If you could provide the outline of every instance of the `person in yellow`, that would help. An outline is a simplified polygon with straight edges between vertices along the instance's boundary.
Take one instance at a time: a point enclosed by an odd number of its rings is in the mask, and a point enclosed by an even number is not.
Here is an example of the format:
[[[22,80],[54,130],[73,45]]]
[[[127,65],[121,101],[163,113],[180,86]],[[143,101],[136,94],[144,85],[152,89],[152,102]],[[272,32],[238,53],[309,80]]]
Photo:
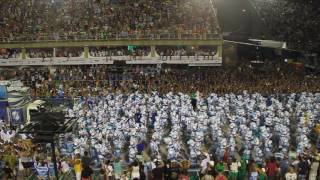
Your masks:
[[[16,171],[15,173],[15,168],[17,160],[16,156],[13,150],[9,151],[11,152],[7,152],[7,153],[4,157],[4,161],[7,162],[9,167],[13,170],[13,174],[15,175]]]
[[[80,154],[76,154],[74,161],[74,169],[76,176],[76,180],[81,180],[82,165],[81,161]]]

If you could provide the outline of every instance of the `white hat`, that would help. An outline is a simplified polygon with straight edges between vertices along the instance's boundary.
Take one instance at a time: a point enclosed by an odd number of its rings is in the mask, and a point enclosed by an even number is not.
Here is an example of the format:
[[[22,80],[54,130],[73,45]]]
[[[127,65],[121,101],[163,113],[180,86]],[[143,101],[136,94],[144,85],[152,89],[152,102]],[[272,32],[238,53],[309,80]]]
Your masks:
[[[215,163],[213,162],[215,161],[209,161],[209,165],[213,167]]]

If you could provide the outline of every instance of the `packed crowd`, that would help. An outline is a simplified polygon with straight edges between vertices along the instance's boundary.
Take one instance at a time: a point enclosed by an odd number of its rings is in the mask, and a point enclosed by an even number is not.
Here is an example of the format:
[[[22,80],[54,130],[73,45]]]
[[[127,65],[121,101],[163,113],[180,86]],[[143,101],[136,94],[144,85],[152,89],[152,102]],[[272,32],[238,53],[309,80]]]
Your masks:
[[[320,17],[319,5],[319,1],[310,0],[306,1],[294,0],[275,0],[271,1],[259,0],[253,0],[255,6],[272,33],[272,36],[282,41],[288,42],[291,47],[296,49],[314,52],[319,52],[320,46],[319,42],[320,38],[318,31],[320,27],[319,19]]]
[[[146,56],[150,55],[150,48],[148,47],[140,47],[132,46],[132,49],[130,45],[129,47],[122,47],[106,48],[102,47],[98,48],[91,48],[90,51],[90,56],[95,57],[102,57],[119,56],[135,56],[133,57],[140,56]]]
[[[179,92],[189,94],[198,89],[203,94],[207,95],[213,92],[220,94],[233,93],[238,94],[246,90],[250,93],[258,92],[265,95],[270,94],[282,94],[302,92],[319,92],[319,77],[312,74],[304,74],[285,67],[277,68],[273,65],[268,71],[261,71],[257,69],[246,66],[240,66],[237,68],[211,67],[192,68],[178,67],[160,68],[156,66],[129,66],[118,68],[115,66],[83,66],[55,67],[50,70],[47,68],[40,68],[34,69],[30,68],[1,72],[1,79],[5,80],[15,78],[24,81],[32,90],[32,96],[37,97],[47,97],[64,96],[71,97],[103,94],[103,92],[111,91],[115,92],[118,90],[128,93],[138,90],[147,93],[157,89],[161,93],[166,93],[170,91]]]
[[[3,2],[0,8],[1,13],[0,22],[0,37],[7,38],[7,40],[14,39],[26,40],[30,39],[40,39],[43,35],[53,39],[57,39],[61,36],[72,39],[75,35],[79,38],[84,37],[94,39],[112,37],[112,34],[128,37],[132,34],[142,34],[147,35],[163,33],[171,33],[175,34],[179,32],[192,33],[219,33],[219,26],[213,9],[210,0],[199,1],[193,0],[174,0],[149,1],[145,0],[135,1],[114,0],[106,1],[96,0],[92,1],[86,0],[80,0],[75,3],[74,1],[48,0],[43,1],[33,0],[12,0],[14,1]]]
[[[150,151],[154,158],[161,154],[161,143],[166,144],[168,153],[164,153],[168,159],[176,159],[180,160],[188,157],[196,161],[199,157],[203,149],[210,149],[210,145],[205,146],[205,141],[218,143],[212,145],[215,156],[219,159],[223,157],[226,147],[230,147],[230,154],[234,155],[243,148],[244,154],[249,157],[254,150],[253,157],[257,163],[263,163],[264,159],[269,157],[275,152],[288,153],[290,148],[294,148],[298,154],[302,154],[307,149],[312,149],[307,136],[311,131],[318,119],[318,94],[293,94],[281,97],[281,102],[275,98],[265,98],[259,94],[250,95],[246,93],[242,95],[227,94],[222,97],[212,93],[208,98],[202,98],[195,94],[197,104],[193,107],[189,96],[181,93],[177,94],[169,93],[163,96],[159,95],[154,91],[151,96],[138,93],[128,95],[122,94],[108,94],[104,97],[90,97],[76,105],[73,109],[68,109],[68,116],[79,118],[79,128],[76,133],[70,134],[74,142],[75,148],[78,152],[84,152],[87,145],[91,144],[98,150],[97,158],[113,152],[116,158],[121,158],[121,151],[129,138],[129,149],[123,152],[128,152],[129,161],[133,162],[136,157],[143,149],[144,145],[150,145]],[[150,143],[146,142],[149,127],[154,129],[149,138]],[[290,132],[297,128],[295,139],[290,139]],[[236,138],[243,143],[237,147]],[[290,121],[299,122],[291,126]],[[182,139],[186,135],[187,142]],[[208,141],[209,136],[214,139]],[[294,110],[293,106],[299,108]],[[115,140],[110,143],[110,139]],[[253,110],[258,108],[262,110]]]
[[[156,90],[149,94],[144,94],[137,92],[129,94],[115,93],[109,93],[102,96],[91,96],[77,100],[74,106],[66,109],[66,116],[76,118],[77,122],[74,128],[74,132],[61,136],[59,145],[56,151],[59,153],[59,172],[65,176],[75,176],[77,180],[94,177],[105,180],[110,179],[195,179],[224,179],[278,179],[283,178],[287,180],[304,179],[311,175],[311,163],[319,159],[317,146],[318,138],[314,128],[319,124],[320,93],[293,93],[279,97],[272,95],[265,97],[258,93],[250,94],[244,92],[238,95],[232,94],[217,95],[213,93],[207,96],[201,96],[199,91],[191,95],[170,92],[160,95]],[[28,142],[28,137],[23,135],[15,136],[15,131],[9,130],[5,123],[1,121],[1,130],[2,156],[0,160],[3,165],[4,177],[25,176],[31,168],[35,170],[37,176],[41,179],[54,175],[52,162],[47,158],[46,149]],[[195,167],[200,169],[197,175],[187,171]]]
[[[4,49],[0,49],[0,59],[5,59],[14,58],[18,58],[20,57],[20,53],[18,49],[7,49],[9,50]]]
[[[27,51],[27,57],[30,58],[44,58],[53,57],[53,49],[30,49],[28,50]]]
[[[78,126],[73,133],[67,135],[64,141],[65,145],[63,150],[66,155],[79,154],[86,156],[86,152],[90,152],[93,159],[97,162],[104,162],[105,159],[132,163],[130,177],[140,179],[140,173],[146,171],[136,164],[136,160],[143,162],[182,162],[186,161],[190,164],[200,164],[202,175],[214,176],[218,179],[226,175],[233,179],[243,179],[247,177],[251,179],[257,179],[259,175],[273,179],[289,176],[289,179],[298,174],[300,179],[306,178],[310,169],[312,155],[317,156],[318,151],[316,145],[318,137],[314,133],[314,128],[318,123],[320,95],[311,93],[304,93],[285,95],[280,98],[272,97],[267,98],[258,93],[252,94],[244,93],[240,95],[226,94],[222,96],[211,94],[207,97],[201,97],[198,92],[191,96],[181,93],[176,94],[170,92],[161,96],[155,91],[150,94],[142,94],[138,92],[130,94],[110,93],[103,96],[94,96],[79,100],[73,108],[67,110],[67,116],[78,118]],[[183,176],[189,176],[178,169],[175,176],[169,175],[168,179],[178,179],[178,175]],[[150,164],[152,169],[158,166]],[[214,165],[216,172],[211,171]]]
[[[232,69],[227,67],[209,68],[191,68],[144,66],[69,66],[10,69],[1,72],[1,80],[16,79],[24,81],[26,85],[31,87],[31,93],[34,98],[45,97],[70,97],[75,100],[74,106],[66,108],[66,116],[76,118],[77,122],[72,132],[60,137],[57,149],[59,160],[59,170],[63,175],[87,178],[92,175],[106,180],[108,176],[135,179],[187,179],[188,175],[192,176],[190,170],[200,168],[200,177],[205,178],[227,179],[262,178],[277,179],[288,176],[288,180],[310,176],[311,164],[317,158],[319,139],[316,132],[320,130],[318,126],[320,105],[319,80],[315,75],[297,72],[290,68],[277,65],[264,72],[250,66],[241,66]],[[1,159],[5,176],[25,176],[30,173],[30,167],[34,168],[38,176],[54,175],[52,163],[46,152],[51,152],[44,147],[34,145],[29,141],[30,137],[16,134],[18,130],[6,125],[6,122],[1,121],[0,138],[2,155]]]
[[[165,47],[160,47],[156,48],[155,53],[156,56],[159,56],[160,60],[170,60],[175,56],[180,58],[178,59],[182,59],[182,57],[186,57],[189,59],[193,59],[191,58],[198,59],[200,57],[205,60],[206,59],[212,59],[216,55],[216,51],[217,51],[215,47],[200,47],[196,49],[194,48],[196,47],[169,47],[163,46]],[[151,56],[151,52],[149,47],[134,47],[130,48],[130,45],[129,48],[118,47],[112,48],[91,48],[90,51],[90,56],[93,57],[103,57],[122,56],[132,56],[134,60],[138,57],[142,57]]]
[[[199,60],[200,58],[204,60],[209,59],[207,60],[211,59],[212,60],[216,54],[217,50],[215,47],[199,47],[195,48],[194,46],[190,47],[179,47],[175,48],[159,47],[156,50],[156,51],[160,57],[161,60],[170,60],[175,56],[180,58],[178,59],[182,59],[182,57],[187,57],[187,59],[191,59],[194,58],[195,60]]]

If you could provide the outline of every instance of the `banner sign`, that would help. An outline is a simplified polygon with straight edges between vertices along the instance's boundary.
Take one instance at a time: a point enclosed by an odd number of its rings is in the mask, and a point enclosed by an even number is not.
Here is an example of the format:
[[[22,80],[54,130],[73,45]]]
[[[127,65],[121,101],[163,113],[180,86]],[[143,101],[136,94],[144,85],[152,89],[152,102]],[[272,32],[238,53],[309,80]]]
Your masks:
[[[8,97],[7,91],[7,87],[3,85],[0,85],[0,99],[7,99]]]
[[[14,125],[19,125],[24,123],[24,117],[23,108],[15,108],[10,110],[11,112],[11,124]]]

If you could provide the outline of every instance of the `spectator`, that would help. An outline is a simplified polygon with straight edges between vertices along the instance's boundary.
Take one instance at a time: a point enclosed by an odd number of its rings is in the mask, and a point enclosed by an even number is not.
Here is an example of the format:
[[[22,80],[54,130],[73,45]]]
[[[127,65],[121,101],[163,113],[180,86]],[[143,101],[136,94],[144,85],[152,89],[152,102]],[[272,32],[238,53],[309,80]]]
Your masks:
[[[181,172],[179,176],[179,180],[189,180],[188,172],[185,170]]]
[[[269,160],[269,161],[266,166],[266,170],[268,177],[268,179],[272,180],[276,180],[278,171],[278,166],[275,158],[273,157],[272,156]]]
[[[86,152],[85,150],[84,155],[81,160],[82,166],[82,167],[89,166],[91,165],[92,161],[92,160],[89,156],[89,154],[87,150]]]
[[[177,161],[173,160],[174,161],[171,161],[170,167],[168,169],[168,176],[169,180],[178,180],[179,178],[180,171]]]
[[[288,171],[285,175],[285,180],[297,180],[297,175],[295,171],[294,172],[294,167],[292,166],[290,167],[289,167]]]
[[[40,164],[36,165],[37,177],[38,179],[43,180],[47,179],[49,175],[49,169],[47,165],[44,161],[41,161]]]
[[[108,179],[109,180],[113,178],[114,170],[114,169],[111,163],[110,164],[110,160],[107,160],[105,163],[103,168],[106,175]]]
[[[6,162],[4,169],[3,167],[4,176],[4,180],[13,180],[14,179],[13,176],[14,178],[13,171],[10,167],[8,162]]]
[[[200,179],[203,180],[214,180],[214,178],[212,174],[209,173],[211,172],[206,172],[202,178]]]
[[[117,160],[114,164],[114,168],[115,180],[119,180],[121,176],[122,172],[123,174],[122,170],[122,166],[120,160]]]
[[[100,172],[98,178],[98,180],[108,180],[106,173],[105,175],[105,171],[102,167],[100,170]]]
[[[139,180],[146,180],[146,175],[144,169],[145,171],[145,167],[142,162],[139,162],[139,172],[140,176]]]
[[[299,180],[303,180],[307,179],[307,177],[309,169],[309,163],[307,159],[303,158],[302,157],[298,165],[298,178]]]
[[[286,156],[283,157],[285,158],[281,160],[279,164],[280,168],[281,176],[281,178],[285,178],[286,173],[287,174],[290,164],[288,160],[288,157]]]
[[[216,165],[215,170],[217,174],[219,173],[223,173],[225,169],[224,164],[222,161],[219,161]]]
[[[61,167],[62,171],[63,174],[67,174],[70,170],[69,164],[65,158],[64,158],[61,163]]]
[[[80,180],[90,180],[92,177],[93,171],[89,165],[84,165],[81,173],[81,177],[82,179]]]
[[[253,161],[250,161],[249,166],[248,164],[249,168],[249,180],[258,180],[259,176],[258,171],[256,165],[257,164]]]
[[[156,167],[153,169],[152,170],[152,179],[155,180],[164,180],[164,170],[161,166],[160,162],[158,161],[155,162]]]
[[[258,180],[259,179],[260,180],[267,180],[267,175],[265,171],[265,167],[264,169],[260,164],[258,168],[257,169],[257,170],[259,174]]]
[[[131,170],[131,178],[134,179],[140,179],[140,169],[139,165],[137,161],[136,161],[132,163]]]
[[[224,172],[219,172],[217,176],[216,175],[215,180],[227,180],[227,177],[222,173]]]
[[[238,177],[238,170],[241,165],[240,161],[239,163],[234,157],[233,160],[230,166],[230,170],[229,177],[228,179],[232,180],[236,180]]]
[[[76,176],[76,180],[81,180],[82,164],[80,156],[80,154],[76,154],[74,161],[74,169]]]

